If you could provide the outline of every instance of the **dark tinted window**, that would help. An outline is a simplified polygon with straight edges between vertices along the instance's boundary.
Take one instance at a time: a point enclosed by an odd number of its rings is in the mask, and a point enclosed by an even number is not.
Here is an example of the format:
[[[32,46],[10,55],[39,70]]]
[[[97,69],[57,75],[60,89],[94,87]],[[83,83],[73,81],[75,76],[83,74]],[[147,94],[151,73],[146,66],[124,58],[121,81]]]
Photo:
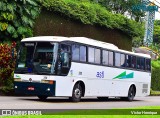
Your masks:
[[[137,69],[140,69],[140,57],[137,57]]]
[[[132,68],[131,67],[132,56],[130,55],[126,55],[126,67]]]
[[[150,71],[151,71],[151,60],[150,59],[146,59],[146,63],[145,70]]]
[[[144,70],[145,64],[145,59],[144,58],[140,58],[140,64],[141,62],[140,67],[140,69]]]
[[[132,68],[136,68],[136,56],[132,56],[132,65],[131,63]]]

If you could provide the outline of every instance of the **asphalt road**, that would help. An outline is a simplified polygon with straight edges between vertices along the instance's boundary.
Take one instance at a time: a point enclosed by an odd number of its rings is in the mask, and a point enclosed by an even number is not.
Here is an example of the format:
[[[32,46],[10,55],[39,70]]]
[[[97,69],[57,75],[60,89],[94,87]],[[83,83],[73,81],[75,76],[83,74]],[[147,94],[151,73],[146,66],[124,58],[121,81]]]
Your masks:
[[[158,96],[139,97],[135,98],[134,101],[130,102],[126,101],[123,101],[119,99],[110,98],[109,100],[105,101],[101,101],[95,98],[82,98],[81,102],[75,103],[70,102],[69,99],[65,98],[60,98],[50,97],[45,101],[38,101],[40,100],[36,97],[29,97],[5,96],[0,96],[0,109],[104,109],[123,108],[129,108],[143,106],[160,106],[160,97]]]

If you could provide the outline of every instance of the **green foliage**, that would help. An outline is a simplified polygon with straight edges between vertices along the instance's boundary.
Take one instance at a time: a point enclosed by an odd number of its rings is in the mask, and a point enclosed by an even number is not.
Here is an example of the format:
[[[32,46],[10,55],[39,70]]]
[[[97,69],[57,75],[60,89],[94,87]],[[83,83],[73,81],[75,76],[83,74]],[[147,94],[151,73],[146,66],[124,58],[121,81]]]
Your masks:
[[[57,0],[41,0],[42,6],[46,8],[51,11],[61,13],[61,14],[70,18],[81,22],[85,24],[97,25],[102,26],[113,29],[118,29],[124,32],[130,36],[142,36],[143,38],[143,33],[144,29],[143,24],[141,24],[127,18],[120,14],[113,14],[110,12],[106,10],[107,9],[97,4],[90,2],[87,0]]]
[[[133,19],[138,22],[142,20],[143,19],[141,18],[145,16],[144,11],[138,10],[134,10],[133,8],[134,6],[139,5],[141,4],[141,0],[87,0],[89,1],[93,1],[91,2],[97,3],[104,7],[111,12],[116,13],[122,14],[123,15],[127,13],[127,15],[131,17],[131,19]],[[81,1],[83,0],[79,0],[77,1]]]
[[[154,31],[153,38],[154,42],[158,43],[159,45],[160,41],[160,20],[155,20],[154,27]]]
[[[150,94],[152,96],[160,96],[160,91],[155,91],[151,89]]]
[[[159,86],[160,80],[160,71],[159,73],[160,67],[160,61],[159,60],[155,60],[153,61],[152,62],[152,72],[151,83],[151,87],[153,90],[160,91],[160,84]]]
[[[8,78],[4,81],[3,86],[0,86],[0,90],[2,93],[3,94],[7,94],[14,90],[14,83],[13,85],[14,81],[14,77],[13,79],[14,75],[14,73],[13,71],[9,77],[8,75]],[[0,92],[0,94],[1,94],[1,93]]]
[[[16,53],[15,48],[16,45],[14,41],[11,45],[5,44],[0,44],[0,86],[10,86],[10,85],[12,82],[12,80],[7,80],[13,78],[11,77],[11,73],[13,73],[14,68],[15,64],[16,56],[17,55],[13,55],[13,51],[14,53],[14,54]]]
[[[152,43],[149,47],[154,53],[158,54],[158,57],[160,55],[160,51],[159,48],[160,50],[160,45],[156,43]]]
[[[33,35],[32,30],[34,23],[35,18],[39,15],[40,11],[40,9],[39,0],[3,0],[1,1],[0,2],[0,41],[3,41],[9,39],[13,39],[15,40],[25,38],[23,37],[28,37]]]
[[[140,37],[133,37],[132,42],[132,47],[139,47],[143,45],[143,39]]]
[[[158,68],[156,69],[160,68],[160,61],[159,60],[155,60],[153,61],[152,62],[152,67],[154,68]]]

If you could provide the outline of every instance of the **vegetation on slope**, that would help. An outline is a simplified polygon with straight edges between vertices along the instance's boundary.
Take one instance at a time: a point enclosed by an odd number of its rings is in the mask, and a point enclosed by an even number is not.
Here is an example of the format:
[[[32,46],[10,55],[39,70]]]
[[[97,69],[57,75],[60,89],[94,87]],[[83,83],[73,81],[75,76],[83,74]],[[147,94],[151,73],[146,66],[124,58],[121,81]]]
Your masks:
[[[106,8],[101,6],[101,5],[91,2],[87,1],[71,0],[44,0],[42,1],[41,2],[43,7],[44,7],[51,11],[60,13],[61,14],[70,18],[81,22],[85,24],[96,25],[103,26],[108,28],[121,30],[121,31],[126,33],[127,34],[132,37],[138,36],[142,36],[143,37],[144,28],[142,24],[133,20],[131,20],[127,18],[120,14],[114,14],[106,10]]]

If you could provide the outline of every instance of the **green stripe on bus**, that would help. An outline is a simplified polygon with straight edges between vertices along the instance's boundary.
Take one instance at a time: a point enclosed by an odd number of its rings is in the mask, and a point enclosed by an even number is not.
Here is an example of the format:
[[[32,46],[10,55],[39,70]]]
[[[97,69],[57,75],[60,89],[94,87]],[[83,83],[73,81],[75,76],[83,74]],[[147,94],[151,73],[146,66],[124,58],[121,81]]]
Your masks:
[[[117,76],[112,79],[129,79],[134,77],[134,72],[127,74],[126,75],[126,71],[123,72]]]

